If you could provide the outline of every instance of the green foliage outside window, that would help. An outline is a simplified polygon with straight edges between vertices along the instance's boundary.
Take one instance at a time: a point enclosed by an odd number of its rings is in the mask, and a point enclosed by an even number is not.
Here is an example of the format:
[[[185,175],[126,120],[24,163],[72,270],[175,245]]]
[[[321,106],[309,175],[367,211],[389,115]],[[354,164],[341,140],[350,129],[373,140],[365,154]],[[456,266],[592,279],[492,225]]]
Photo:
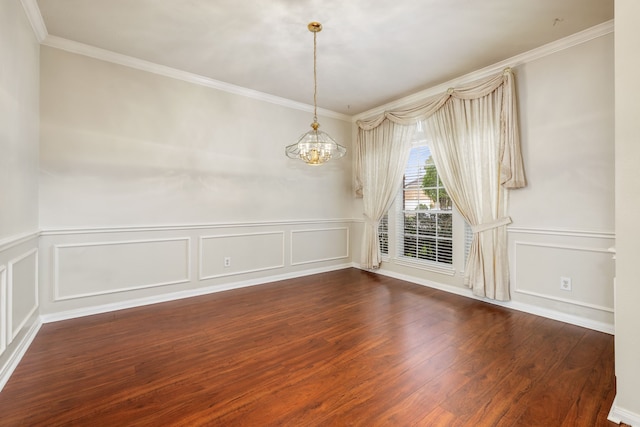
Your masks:
[[[422,181],[422,188],[425,195],[435,202],[439,201],[440,209],[447,210],[451,209],[452,203],[450,198],[446,190],[443,186],[438,176],[435,164],[431,155],[425,160],[425,174]]]

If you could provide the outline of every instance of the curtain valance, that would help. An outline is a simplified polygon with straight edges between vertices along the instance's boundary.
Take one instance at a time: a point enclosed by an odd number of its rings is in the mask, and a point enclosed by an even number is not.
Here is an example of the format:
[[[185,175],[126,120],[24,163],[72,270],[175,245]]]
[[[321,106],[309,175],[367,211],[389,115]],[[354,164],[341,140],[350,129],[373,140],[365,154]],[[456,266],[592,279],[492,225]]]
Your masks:
[[[520,145],[515,96],[515,86],[513,73],[511,68],[506,68],[503,72],[485,79],[456,88],[450,88],[444,93],[430,98],[417,105],[402,109],[385,112],[376,117],[356,122],[362,134],[372,130],[379,126],[386,120],[401,125],[411,125],[428,118],[443,107],[451,98],[466,100],[483,98],[502,87],[502,100],[500,146],[501,158],[501,184],[506,188],[520,188],[526,185]],[[356,190],[356,194],[361,196],[362,190],[358,184]],[[357,184],[359,179],[356,177]]]
[[[386,119],[398,124],[407,125],[413,124],[420,120],[428,118],[445,104],[450,97],[461,99],[473,99],[485,96],[492,92],[502,85],[512,86],[513,82],[513,76],[511,68],[507,68],[501,73],[490,77],[486,79],[457,88],[449,88],[447,91],[440,95],[433,96],[417,105],[403,109],[383,112],[379,116],[364,120],[359,120],[356,122],[359,128],[365,130],[370,130],[378,126]]]

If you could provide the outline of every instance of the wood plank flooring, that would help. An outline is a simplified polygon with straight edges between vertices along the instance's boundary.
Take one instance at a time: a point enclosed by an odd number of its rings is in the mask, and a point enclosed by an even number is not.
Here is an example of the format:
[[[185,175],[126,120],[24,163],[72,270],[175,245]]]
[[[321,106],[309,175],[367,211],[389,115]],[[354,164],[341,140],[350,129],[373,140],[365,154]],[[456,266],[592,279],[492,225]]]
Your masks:
[[[476,426],[614,426],[606,418],[614,397],[613,336],[353,269],[346,270],[44,325],[0,396],[0,426]]]

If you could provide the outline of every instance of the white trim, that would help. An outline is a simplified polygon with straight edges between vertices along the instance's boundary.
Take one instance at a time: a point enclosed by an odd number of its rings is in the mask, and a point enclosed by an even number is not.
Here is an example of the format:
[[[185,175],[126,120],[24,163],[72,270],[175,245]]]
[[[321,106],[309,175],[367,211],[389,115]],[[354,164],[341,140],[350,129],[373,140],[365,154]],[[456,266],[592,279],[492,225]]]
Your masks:
[[[200,75],[147,61],[89,45],[56,36],[47,35],[42,42],[43,45],[90,57],[96,59],[148,72],[186,82],[261,101],[296,110],[313,113],[315,108],[310,105],[224,82]],[[347,115],[318,107],[317,111],[319,116],[334,118],[342,121],[351,122],[351,117]]]
[[[610,252],[608,248],[589,247],[583,246],[566,245],[552,244],[536,242],[531,242],[515,241],[514,243],[517,248],[518,245],[527,246],[546,247],[551,248],[572,250],[579,251],[604,253],[610,256]]]
[[[614,331],[614,325],[608,323],[596,321],[582,317],[569,314],[524,303],[513,301],[503,302],[475,296],[470,289],[449,285],[447,285],[383,269],[373,270],[368,270],[364,270],[405,281],[462,296],[527,313],[579,326],[613,335]],[[362,268],[354,264],[356,268]]]
[[[385,112],[423,101],[430,97],[444,93],[451,87],[459,86],[488,77],[503,70],[507,67],[515,67],[547,56],[608,34],[614,32],[614,20],[611,20],[556,41],[547,44],[473,72],[467,74],[438,85],[388,103],[356,115],[351,118],[354,123],[358,120],[367,119],[381,114]]]
[[[408,267],[450,276],[454,276],[456,272],[455,268],[451,264],[451,267],[444,266],[444,263],[439,263],[425,260],[421,261],[414,260],[410,257],[406,257],[407,259],[397,257],[387,260],[393,264]],[[382,259],[383,263],[386,260]]]
[[[199,281],[216,278],[225,277],[256,272],[282,268],[286,265],[284,260],[285,256],[285,240],[284,231],[278,231],[274,232],[263,232],[239,234],[218,235],[200,236],[199,241],[199,246],[198,263],[199,261],[198,278]],[[212,239],[234,237],[258,236],[261,235],[282,235],[282,260],[281,264],[253,269],[236,271],[225,273],[206,276],[203,275],[203,267],[204,263],[203,254],[203,241],[206,239]]]
[[[168,238],[148,239],[125,240],[113,241],[94,242],[80,243],[66,244],[54,245],[54,247],[59,248],[84,247],[99,246],[120,245],[125,244],[148,243],[170,241],[175,241],[184,240],[188,241],[191,239],[188,235],[183,237]]]
[[[87,297],[124,292],[142,289],[187,283],[191,281],[191,237],[179,237],[177,238],[147,239],[120,241],[96,242],[72,244],[53,245],[53,284],[54,294],[53,301],[63,301]],[[59,287],[59,249],[81,247],[119,245],[164,242],[169,242],[171,241],[186,241],[186,278],[177,280],[150,284],[92,292],[67,296],[60,296]]]
[[[129,225],[117,226],[95,227],[75,228],[43,229],[39,234],[43,236],[58,235],[90,234],[126,232],[161,231],[192,230],[203,229],[235,228],[267,226],[291,226],[324,223],[341,223],[362,222],[362,220],[358,220],[347,218],[337,219],[316,219],[294,220],[271,221],[211,223],[195,224],[169,224],[147,225]]]
[[[547,294],[530,291],[522,290],[515,288],[514,292],[521,294],[542,298],[555,301],[584,307],[605,312],[614,313],[614,308],[583,302],[566,298],[562,298]]]
[[[614,399],[613,403],[607,418],[608,420],[617,424],[624,423],[634,427],[640,426],[640,414],[635,413],[621,408],[617,406],[617,395]]]
[[[38,309],[39,305],[39,277],[38,248],[34,248],[13,259],[7,263],[7,280],[8,284],[7,289],[7,340],[8,338],[7,345],[11,343],[19,333],[26,323]],[[13,327],[13,289],[14,285],[13,278],[13,266],[22,261],[31,255],[35,255],[34,266],[34,305],[29,311],[29,312],[16,328]]]
[[[38,5],[36,0],[21,0],[22,5],[26,15],[31,25],[37,40],[40,44],[47,37],[48,33]]]
[[[40,318],[35,318],[37,319],[17,345],[14,352],[10,355],[8,359],[0,368],[0,391],[2,390],[15,370],[38,333],[42,324]]]
[[[480,299],[483,301],[524,312],[582,327],[613,335],[615,331],[612,323],[598,321],[579,316],[568,314],[563,312],[516,301],[503,302],[486,299]]]
[[[13,247],[31,240],[35,239],[39,237],[40,233],[38,230],[34,232],[29,232],[16,235],[0,240],[0,252],[7,250]]]
[[[571,237],[594,238],[611,239],[615,239],[615,232],[603,232],[583,230],[552,229],[533,228],[521,227],[507,227],[508,233],[529,234],[550,235]]]
[[[350,241],[349,228],[347,227],[337,227],[333,228],[304,229],[300,230],[293,230],[290,232],[291,236],[290,243],[290,265],[292,266],[308,264],[312,263],[328,261],[348,258],[350,249],[349,242]],[[323,258],[298,262],[293,262],[293,236],[295,233],[312,232],[329,231],[333,230],[346,230],[346,255],[327,258]]]
[[[8,304],[7,281],[7,271],[6,266],[2,265],[0,268],[0,355],[2,355],[6,349],[8,344],[7,341],[8,330],[7,325],[8,320],[7,316]]]
[[[311,269],[241,281],[187,290],[144,298],[84,308],[49,314],[44,314],[39,317],[43,323],[49,323],[109,312],[148,305],[204,295],[235,289],[265,284],[285,280],[298,278],[306,276],[354,267],[351,263]]]
[[[550,244],[544,243],[530,242],[514,241],[514,250],[513,275],[514,279],[517,277],[517,268],[518,264],[517,260],[518,246],[532,246],[537,247],[561,249],[577,251],[595,252],[610,255],[609,249],[590,247],[567,245]],[[605,312],[614,313],[614,308],[581,301],[573,299],[558,297],[554,295],[519,289],[518,286],[518,281],[513,279],[514,285],[514,292],[564,303],[580,306]]]

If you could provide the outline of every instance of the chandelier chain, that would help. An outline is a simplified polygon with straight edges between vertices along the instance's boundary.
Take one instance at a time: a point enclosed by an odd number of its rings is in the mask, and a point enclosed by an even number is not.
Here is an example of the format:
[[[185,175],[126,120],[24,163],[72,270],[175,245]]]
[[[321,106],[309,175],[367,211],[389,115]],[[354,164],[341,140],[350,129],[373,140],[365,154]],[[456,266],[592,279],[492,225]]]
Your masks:
[[[325,132],[318,130],[319,126],[317,114],[317,94],[318,90],[317,81],[317,32],[322,31],[322,25],[317,22],[310,22],[307,27],[314,34],[313,45],[313,82],[314,86],[313,91],[313,111],[314,115],[311,127],[312,129],[301,136],[296,143],[289,145],[285,148],[285,153],[289,158],[302,160],[309,165],[320,165],[334,158],[338,158],[343,157],[346,153],[346,148],[337,143],[332,137]]]
[[[317,32],[313,32],[314,40],[314,53],[313,58],[314,78],[314,122],[317,122]]]

